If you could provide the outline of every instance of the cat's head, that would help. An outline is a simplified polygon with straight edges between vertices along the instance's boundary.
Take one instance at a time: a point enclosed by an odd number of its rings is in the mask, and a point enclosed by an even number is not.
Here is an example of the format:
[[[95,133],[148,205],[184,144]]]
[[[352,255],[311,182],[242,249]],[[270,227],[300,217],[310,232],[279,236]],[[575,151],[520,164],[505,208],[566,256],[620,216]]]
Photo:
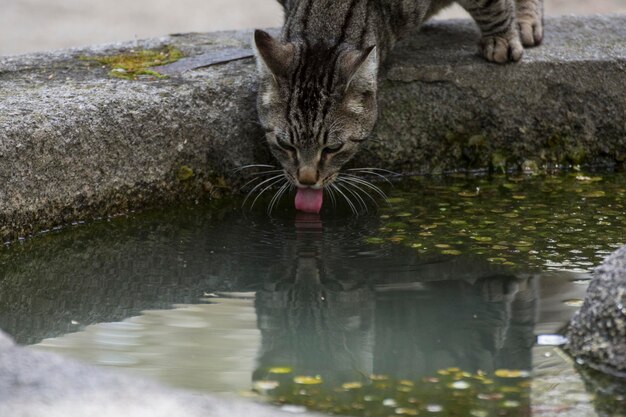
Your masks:
[[[281,42],[265,32],[257,30],[253,36],[259,76],[258,111],[271,151],[282,166],[288,178],[303,194],[318,192],[321,200],[321,189],[334,181],[341,167],[352,158],[374,127],[377,116],[377,88],[378,54],[374,46],[359,51],[342,44],[337,47],[301,43]]]

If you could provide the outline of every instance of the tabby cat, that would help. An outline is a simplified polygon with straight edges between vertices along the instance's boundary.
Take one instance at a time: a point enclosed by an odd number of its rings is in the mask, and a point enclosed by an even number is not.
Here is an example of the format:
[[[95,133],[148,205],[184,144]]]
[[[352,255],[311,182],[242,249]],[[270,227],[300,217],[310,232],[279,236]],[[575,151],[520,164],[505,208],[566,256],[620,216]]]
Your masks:
[[[285,185],[297,186],[296,209],[316,213],[321,209],[324,188],[336,191],[345,197],[350,183],[362,188],[367,186],[354,175],[338,173],[342,166],[351,159],[373,129],[377,116],[377,78],[380,65],[397,41],[441,9],[451,4],[453,0],[279,0],[285,11],[285,23],[278,39],[259,29],[255,32],[254,41],[259,77],[258,111],[271,151],[281,164],[286,178]],[[489,61],[503,63],[521,60],[524,46],[537,46],[543,38],[543,0],[458,0],[471,15],[481,29],[480,53]]]

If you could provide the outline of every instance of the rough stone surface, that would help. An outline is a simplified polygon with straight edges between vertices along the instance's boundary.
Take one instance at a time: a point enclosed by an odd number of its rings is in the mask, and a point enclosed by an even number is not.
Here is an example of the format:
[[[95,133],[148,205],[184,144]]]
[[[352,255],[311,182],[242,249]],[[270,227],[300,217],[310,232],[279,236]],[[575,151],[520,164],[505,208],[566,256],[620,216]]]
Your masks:
[[[0,58],[0,238],[6,240],[73,221],[109,215],[183,199],[196,199],[214,193],[224,175],[228,184],[235,184],[243,174],[232,169],[243,164],[271,162],[255,116],[255,67],[251,57],[220,63],[220,58],[249,48],[250,31],[206,34],[183,34],[145,41],[49,53]],[[353,163],[405,172],[438,172],[457,169],[517,167],[528,160],[541,164],[583,163],[611,165],[622,164],[626,157],[626,16],[547,19],[544,45],[528,51],[520,64],[500,66],[484,62],[476,53],[478,30],[470,21],[433,22],[401,43],[391,57],[380,92],[381,116],[373,139]],[[188,57],[216,55],[212,66],[197,68],[192,58],[188,68],[165,79],[129,81],[108,77],[108,70],[79,57],[118,53],[131,49],[158,47],[164,45],[178,46]]]
[[[156,417],[223,417],[227,416],[274,417],[293,415],[271,407],[236,399],[188,393],[166,388],[158,384],[118,373],[111,373],[48,353],[39,352],[12,344],[9,338],[0,332],[0,415],[15,417]],[[309,413],[298,413],[303,416],[315,416]]]
[[[626,246],[606,258],[603,264],[594,271],[594,277],[588,289],[584,304],[580,311],[573,317],[568,332],[568,348],[571,354],[586,365],[599,371],[626,378]]]

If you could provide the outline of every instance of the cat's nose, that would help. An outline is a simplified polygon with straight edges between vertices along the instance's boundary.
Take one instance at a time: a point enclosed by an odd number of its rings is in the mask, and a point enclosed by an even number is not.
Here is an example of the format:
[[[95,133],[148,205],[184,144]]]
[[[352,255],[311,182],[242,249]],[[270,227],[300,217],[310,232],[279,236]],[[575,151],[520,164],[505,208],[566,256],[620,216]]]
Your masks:
[[[319,177],[317,168],[311,167],[300,167],[297,172],[297,178],[299,183],[305,186],[311,186],[315,185],[318,181],[318,177]]]

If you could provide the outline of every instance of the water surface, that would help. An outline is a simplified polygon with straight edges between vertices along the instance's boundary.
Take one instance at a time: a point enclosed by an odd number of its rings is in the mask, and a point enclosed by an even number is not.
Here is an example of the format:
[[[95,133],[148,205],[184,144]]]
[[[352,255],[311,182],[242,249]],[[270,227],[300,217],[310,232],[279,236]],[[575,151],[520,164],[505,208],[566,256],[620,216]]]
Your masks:
[[[96,364],[155,378],[172,385],[205,392],[246,393],[297,411],[299,406],[352,415],[401,415],[496,416],[555,415],[565,410],[570,416],[595,415],[593,400],[569,359],[558,347],[563,341],[558,334],[582,300],[592,266],[621,243],[626,229],[626,175],[571,174],[546,177],[520,176],[432,179],[417,177],[388,188],[389,202],[355,216],[344,206],[326,206],[321,216],[296,214],[286,200],[268,217],[260,200],[256,211],[240,211],[238,202],[229,201],[137,214],[73,227],[10,245],[0,251],[0,327],[22,342]]]

